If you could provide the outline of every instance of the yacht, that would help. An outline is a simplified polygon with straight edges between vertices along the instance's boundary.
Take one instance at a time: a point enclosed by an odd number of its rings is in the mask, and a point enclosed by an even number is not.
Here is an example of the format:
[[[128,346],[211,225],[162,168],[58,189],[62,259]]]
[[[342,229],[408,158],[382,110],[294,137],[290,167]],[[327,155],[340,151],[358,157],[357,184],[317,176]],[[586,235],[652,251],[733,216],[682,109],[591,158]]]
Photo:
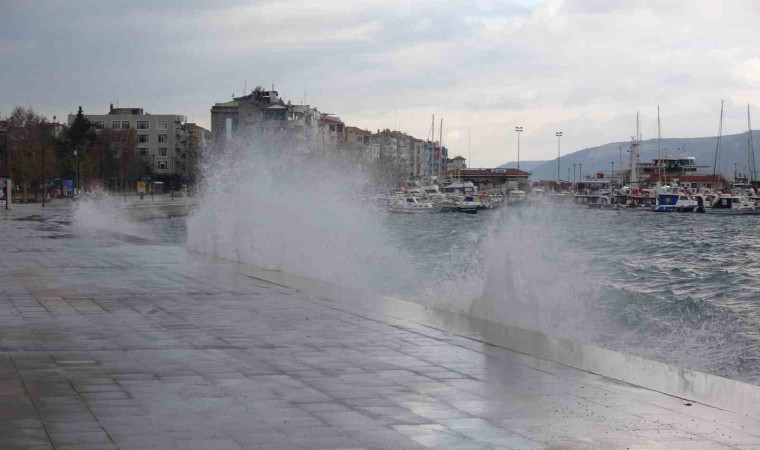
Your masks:
[[[390,211],[394,213],[426,213],[435,212],[436,210],[431,203],[426,202],[422,202],[416,197],[410,196],[408,197],[397,197],[391,200],[390,205]]]
[[[725,215],[747,215],[760,214],[760,208],[750,198],[736,195],[721,195],[715,197],[712,204],[712,207],[705,209],[705,213]]]
[[[510,205],[517,205],[521,204],[525,201],[526,197],[526,193],[521,190],[512,190],[508,192],[507,203]]]

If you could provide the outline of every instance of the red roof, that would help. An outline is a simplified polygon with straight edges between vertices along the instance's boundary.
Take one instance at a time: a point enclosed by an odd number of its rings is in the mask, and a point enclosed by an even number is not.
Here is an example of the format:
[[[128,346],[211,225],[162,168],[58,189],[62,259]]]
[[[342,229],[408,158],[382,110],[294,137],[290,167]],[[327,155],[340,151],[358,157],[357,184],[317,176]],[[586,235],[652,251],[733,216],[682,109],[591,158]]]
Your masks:
[[[361,129],[357,127],[349,126],[347,126],[346,129],[347,133],[349,131],[360,135],[367,136],[371,136],[372,134],[370,131]]]
[[[515,168],[497,169],[470,169],[466,168],[464,169],[451,169],[447,171],[447,175],[468,176],[492,177],[511,176],[522,176],[529,177],[530,173]]]
[[[327,116],[322,116],[321,120],[321,124],[343,124],[343,122],[339,119]]]

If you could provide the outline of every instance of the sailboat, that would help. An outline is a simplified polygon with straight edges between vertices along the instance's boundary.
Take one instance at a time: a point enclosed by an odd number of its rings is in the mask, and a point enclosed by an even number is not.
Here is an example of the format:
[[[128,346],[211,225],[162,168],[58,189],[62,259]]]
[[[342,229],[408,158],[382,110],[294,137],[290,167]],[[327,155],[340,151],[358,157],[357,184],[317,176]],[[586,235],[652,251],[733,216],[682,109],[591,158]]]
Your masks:
[[[760,208],[754,200],[745,195],[736,194],[732,193],[719,195],[715,197],[711,208],[705,210],[706,213],[724,215],[756,215],[760,214]],[[755,176],[754,171],[754,154],[752,144],[752,134],[749,105],[748,107],[748,167],[749,189],[753,194],[752,181]],[[719,128],[719,133],[716,151],[714,170],[713,174],[715,175],[719,162],[719,156],[721,147],[723,110],[723,101],[721,101],[721,120]]]

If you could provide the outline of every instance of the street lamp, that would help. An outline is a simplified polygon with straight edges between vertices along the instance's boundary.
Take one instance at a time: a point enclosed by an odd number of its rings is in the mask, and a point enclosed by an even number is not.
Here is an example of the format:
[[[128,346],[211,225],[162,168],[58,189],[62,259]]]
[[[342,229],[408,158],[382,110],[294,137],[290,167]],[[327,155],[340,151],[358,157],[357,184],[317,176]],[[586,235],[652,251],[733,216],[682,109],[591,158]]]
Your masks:
[[[74,148],[73,155],[75,159],[74,168],[75,174],[74,193],[72,193],[73,198],[74,197],[76,196],[79,189],[79,180],[78,159],[78,148]]]
[[[560,141],[562,134],[562,132],[555,132],[555,136],[557,137],[558,143],[558,148],[557,169],[557,179],[559,182],[560,174]]]
[[[518,148],[517,161],[517,168],[519,171],[520,167],[520,135],[523,130],[523,126],[518,126],[514,128],[517,134],[517,144]]]
[[[575,189],[576,179],[576,165],[578,164],[573,164],[573,183]]]
[[[5,208],[6,210],[10,209],[10,205],[12,193],[11,178],[11,142],[10,131],[4,135],[5,146],[6,168],[5,188],[6,190],[5,201],[6,199]]]
[[[611,173],[610,175],[611,181],[614,176],[614,161],[611,161]],[[611,182],[612,184],[612,181]]]
[[[582,182],[583,180],[582,167],[582,163],[579,163],[579,181]]]

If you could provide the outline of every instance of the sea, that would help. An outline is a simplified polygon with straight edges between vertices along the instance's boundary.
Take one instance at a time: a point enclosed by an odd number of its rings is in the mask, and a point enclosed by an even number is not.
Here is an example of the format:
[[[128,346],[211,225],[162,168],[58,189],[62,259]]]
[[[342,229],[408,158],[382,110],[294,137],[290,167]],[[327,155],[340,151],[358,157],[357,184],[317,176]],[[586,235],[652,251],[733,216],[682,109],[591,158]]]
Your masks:
[[[516,325],[571,339],[760,385],[760,216],[722,216],[688,213],[657,213],[641,210],[595,210],[566,205],[546,205],[482,211],[475,215],[455,213],[394,214],[375,210],[372,236],[383,235],[380,241],[370,237],[364,252],[362,238],[350,237],[342,246],[340,232],[355,229],[335,222],[335,236],[323,247],[308,249],[294,243],[289,249],[287,234],[299,227],[285,227],[282,250],[333,266],[349,278],[379,293],[396,296],[437,308]],[[188,218],[153,220],[146,224],[167,245],[188,245]],[[289,266],[286,259],[277,269],[308,272],[308,266]],[[257,234],[244,244],[255,255]],[[347,272],[363,264],[367,267],[353,276]],[[245,227],[236,231],[245,234]]]

